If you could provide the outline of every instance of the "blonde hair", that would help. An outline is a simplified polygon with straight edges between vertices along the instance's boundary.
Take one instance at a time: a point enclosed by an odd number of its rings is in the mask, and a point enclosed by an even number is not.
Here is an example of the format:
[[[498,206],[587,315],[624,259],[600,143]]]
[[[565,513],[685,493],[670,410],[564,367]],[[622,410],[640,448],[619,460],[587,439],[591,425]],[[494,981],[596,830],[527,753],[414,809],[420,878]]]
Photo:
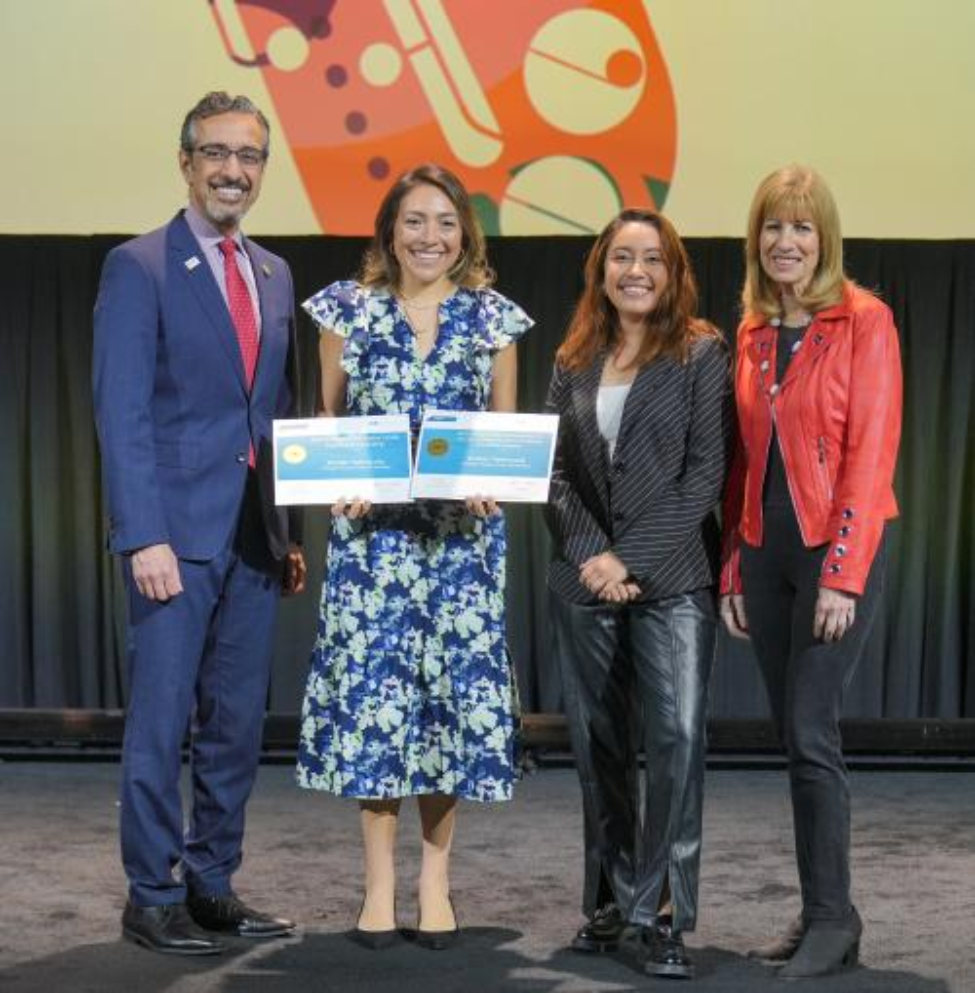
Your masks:
[[[745,314],[770,319],[781,316],[783,311],[779,287],[762,268],[760,256],[760,237],[763,225],[769,217],[790,221],[807,220],[814,224],[819,238],[819,260],[815,271],[807,286],[796,294],[797,302],[811,314],[841,302],[848,281],[843,268],[843,248],[839,214],[831,192],[820,174],[810,167],[791,164],[768,175],[760,184],[754,196],[749,213],[745,251],[746,277],[742,295],[742,303]]]

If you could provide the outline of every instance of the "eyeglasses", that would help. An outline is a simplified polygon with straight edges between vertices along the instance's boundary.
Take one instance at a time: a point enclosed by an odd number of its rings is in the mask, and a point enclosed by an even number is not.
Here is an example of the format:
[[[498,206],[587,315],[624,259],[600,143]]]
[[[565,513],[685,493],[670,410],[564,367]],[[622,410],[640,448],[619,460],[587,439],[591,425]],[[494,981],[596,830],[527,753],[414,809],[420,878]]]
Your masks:
[[[242,167],[249,168],[256,168],[262,166],[269,156],[266,150],[248,146],[237,149],[233,149],[223,144],[207,144],[196,147],[192,150],[198,153],[207,161],[213,163],[222,163],[227,161],[231,156],[235,156]]]

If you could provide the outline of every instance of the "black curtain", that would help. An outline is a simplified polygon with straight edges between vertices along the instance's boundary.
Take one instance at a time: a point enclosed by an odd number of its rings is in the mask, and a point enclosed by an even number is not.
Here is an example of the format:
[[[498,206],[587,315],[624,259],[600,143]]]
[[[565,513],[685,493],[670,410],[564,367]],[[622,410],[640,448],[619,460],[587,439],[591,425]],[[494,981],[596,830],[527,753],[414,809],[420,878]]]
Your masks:
[[[126,693],[124,600],[116,564],[106,555],[97,445],[92,424],[90,383],[91,317],[102,259],[119,237],[0,237],[0,348],[7,386],[0,392],[3,469],[0,574],[0,708],[123,707]],[[851,240],[846,245],[847,269],[860,283],[879,292],[894,310],[902,342],[905,376],[905,420],[896,487],[903,515],[890,529],[890,557],[885,608],[878,631],[848,693],[848,717],[975,717],[975,533],[975,402],[975,242]],[[519,350],[520,408],[541,410],[555,350],[578,291],[588,238],[493,239],[490,250],[500,290],[521,303],[538,322]],[[560,685],[551,653],[544,576],[550,546],[538,508],[509,508],[509,637],[526,711],[559,711]],[[315,628],[326,528],[324,510],[308,511],[307,544],[311,567],[310,593],[282,606],[270,703],[273,712],[297,712]],[[739,239],[688,239],[701,290],[701,311],[733,337],[743,265]],[[300,300],[336,278],[354,275],[365,242],[358,238],[274,237],[261,240],[291,263]],[[713,682],[712,715],[725,718],[762,717],[768,712],[749,647],[721,638]],[[315,406],[317,340],[310,321],[300,319],[306,412]]]

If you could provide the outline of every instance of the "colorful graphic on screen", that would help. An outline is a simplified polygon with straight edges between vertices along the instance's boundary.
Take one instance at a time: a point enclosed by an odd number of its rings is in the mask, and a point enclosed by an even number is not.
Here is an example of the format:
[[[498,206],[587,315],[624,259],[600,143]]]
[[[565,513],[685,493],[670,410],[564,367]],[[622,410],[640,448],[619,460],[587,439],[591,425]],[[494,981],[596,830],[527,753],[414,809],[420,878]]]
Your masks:
[[[330,234],[370,234],[377,205],[392,179],[419,162],[434,161],[458,173],[472,195],[488,234],[592,234],[624,205],[662,208],[673,176],[677,132],[674,99],[667,69],[643,4],[629,0],[208,0],[230,59],[261,71],[322,230]]]

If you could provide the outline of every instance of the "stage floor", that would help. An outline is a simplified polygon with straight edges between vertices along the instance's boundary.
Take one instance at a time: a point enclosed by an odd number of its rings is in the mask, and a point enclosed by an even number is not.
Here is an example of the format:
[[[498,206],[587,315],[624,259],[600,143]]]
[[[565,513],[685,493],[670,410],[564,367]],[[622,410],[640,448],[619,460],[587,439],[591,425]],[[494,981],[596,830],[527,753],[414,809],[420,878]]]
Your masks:
[[[199,960],[152,955],[118,937],[125,883],[117,861],[115,763],[0,762],[0,992],[291,993],[413,993],[591,993],[674,988],[673,982],[644,977],[630,948],[613,957],[584,957],[565,949],[580,922],[581,820],[577,781],[571,769],[543,769],[522,783],[512,804],[461,807],[453,874],[454,898],[464,930],[460,945],[440,954],[405,943],[381,952],[367,952],[345,938],[360,902],[360,859],[356,805],[297,789],[289,766],[264,765],[249,810],[245,863],[235,882],[241,895],[256,906],[298,917],[302,930],[294,939],[258,944],[235,941],[229,955]],[[798,986],[821,993],[966,993],[975,992],[975,776],[970,772],[870,772],[854,772],[854,896],[865,922],[860,969],[843,975]],[[744,949],[781,928],[799,909],[784,772],[718,770],[708,772],[699,927],[688,939],[699,973],[689,990],[752,993],[786,988],[773,972],[744,958]],[[405,928],[415,924],[414,890],[418,851],[415,805],[408,805],[401,824],[400,919]]]

